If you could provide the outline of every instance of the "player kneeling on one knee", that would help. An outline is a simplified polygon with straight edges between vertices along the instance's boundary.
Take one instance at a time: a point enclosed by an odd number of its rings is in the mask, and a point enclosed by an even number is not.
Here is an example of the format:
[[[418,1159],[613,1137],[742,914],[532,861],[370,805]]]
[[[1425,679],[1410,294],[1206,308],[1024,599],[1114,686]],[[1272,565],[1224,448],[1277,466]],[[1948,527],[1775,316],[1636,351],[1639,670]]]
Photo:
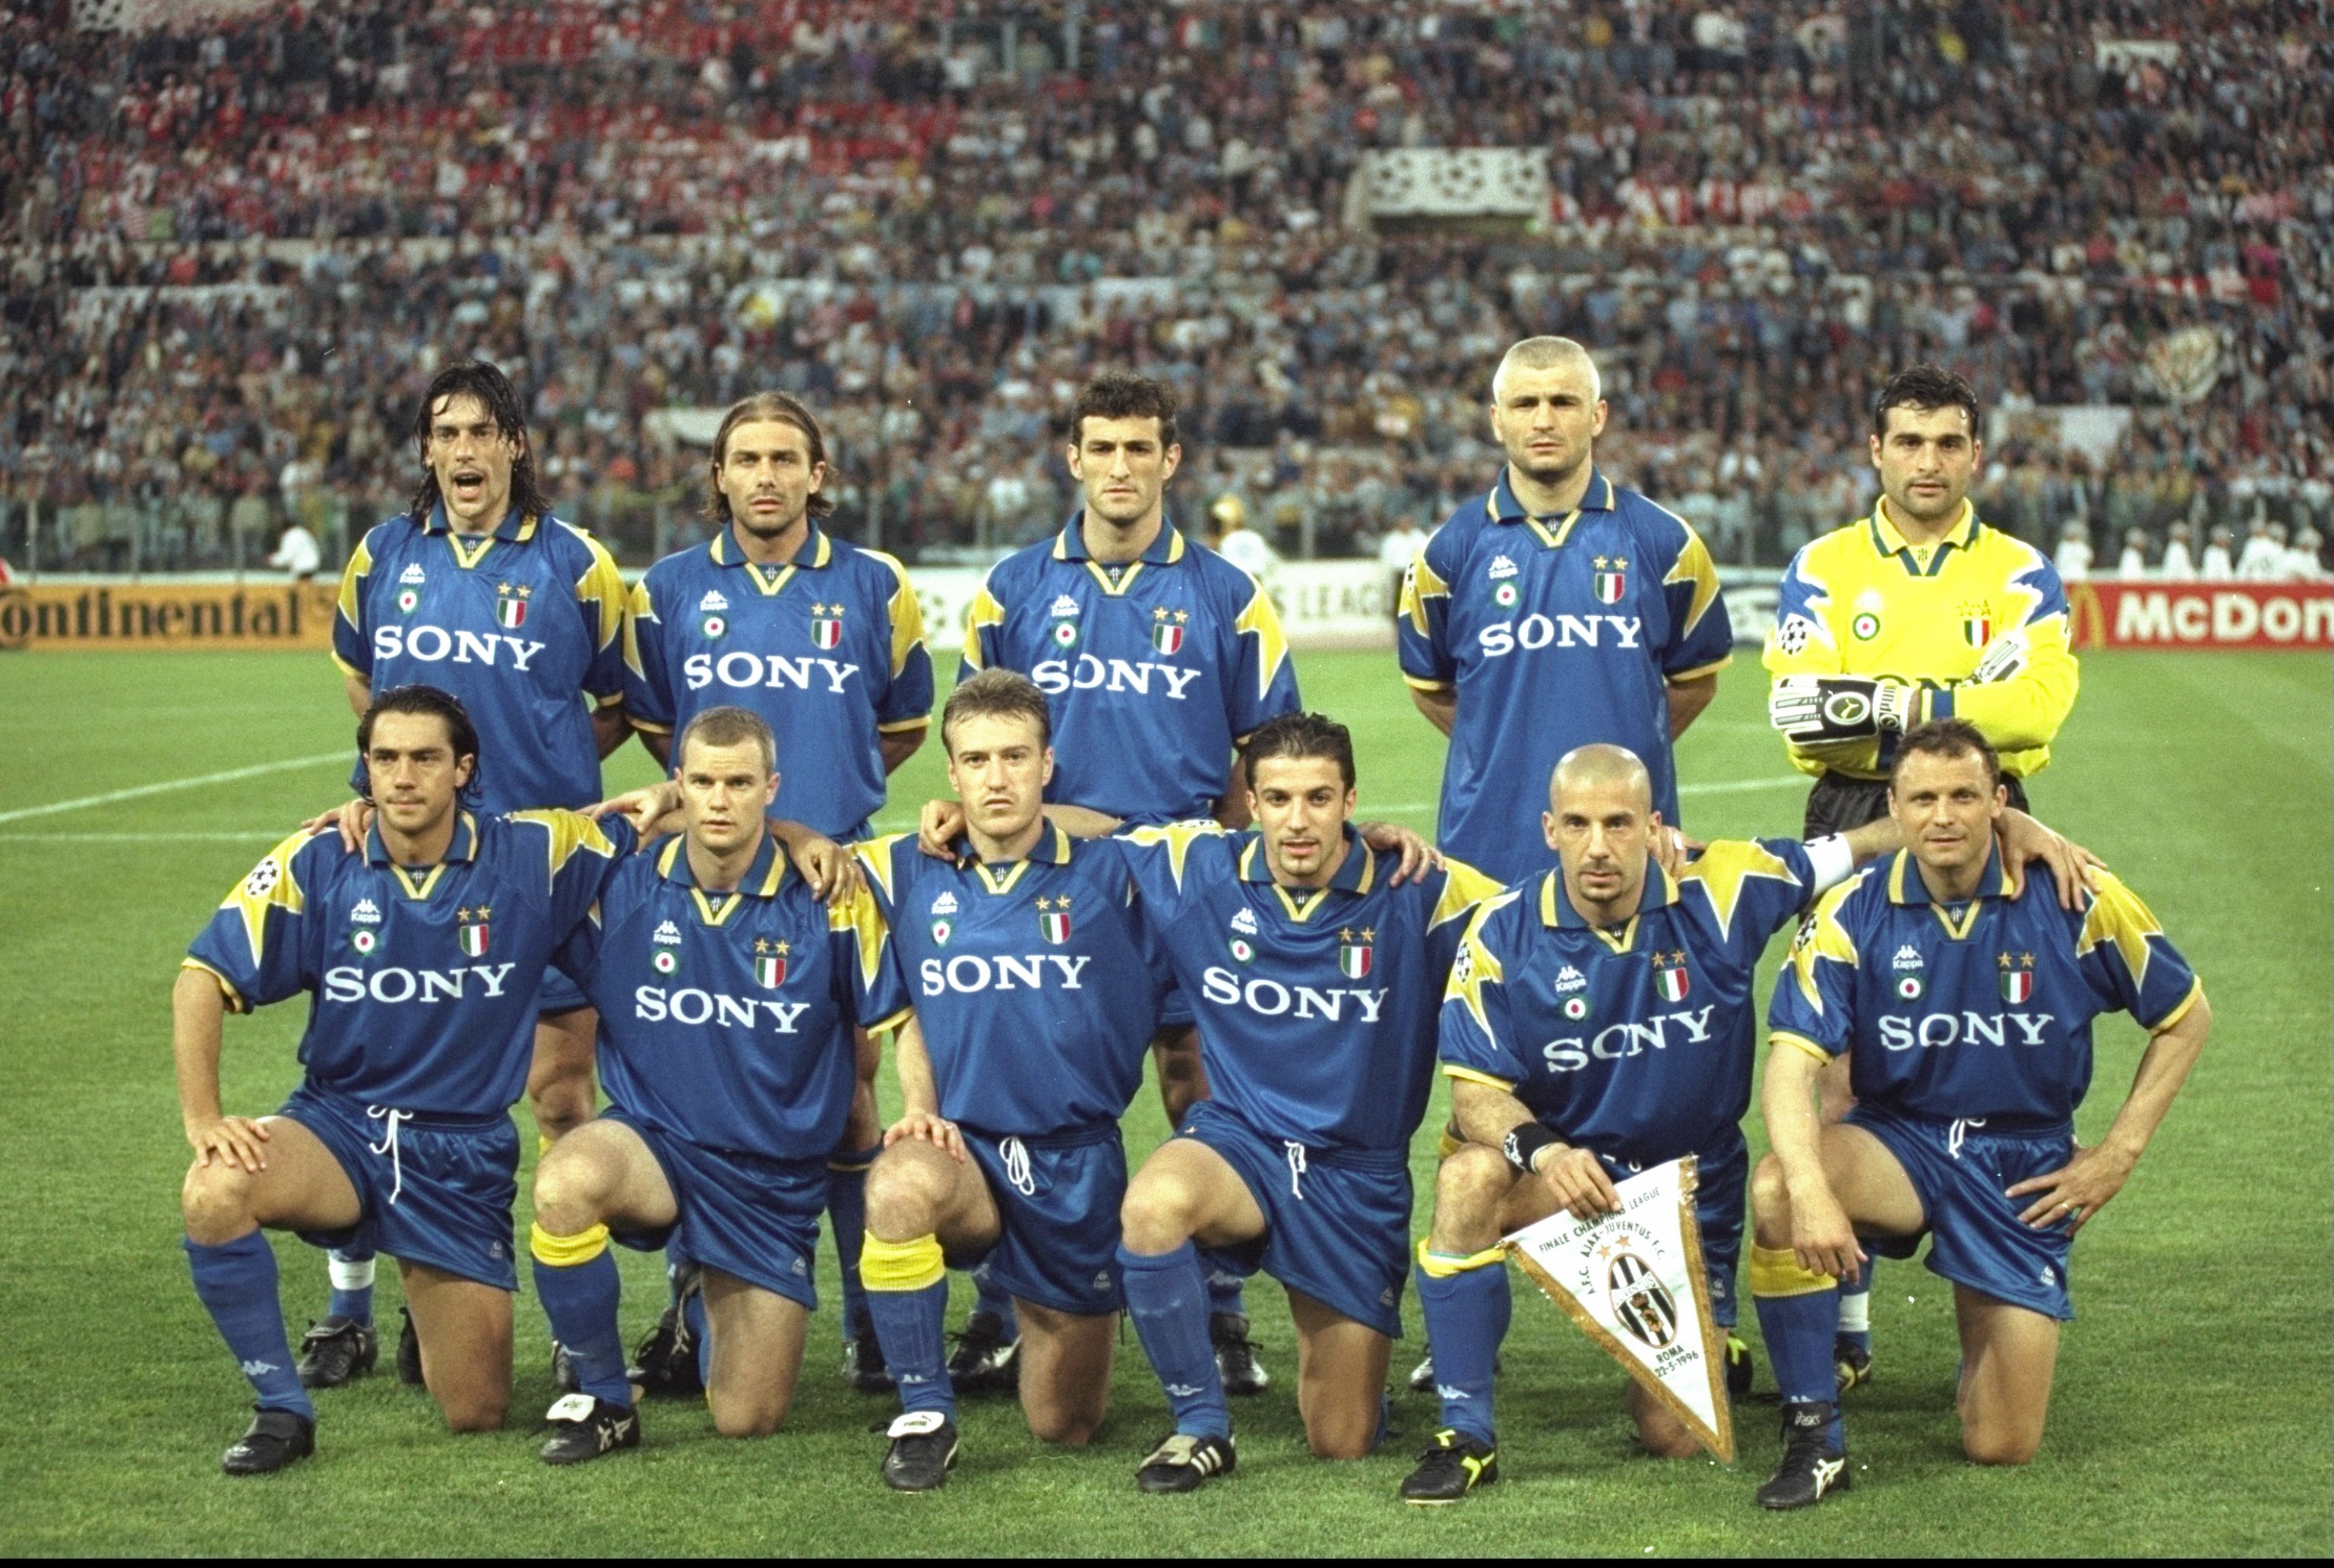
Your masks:
[[[1021,1330],[1017,1387],[1031,1431],[1042,1439],[1080,1446],[1091,1438],[1105,1412],[1120,1294],[1116,1217],[1127,1175],[1117,1121],[1142,1085],[1145,1051],[1157,1025],[1165,974],[1120,840],[1077,840],[1046,815],[1045,792],[1054,766],[1047,699],[1026,677],[998,669],[971,675],[955,688],[941,716],[950,778],[960,800],[955,832],[934,857],[906,833],[861,847],[867,880],[895,930],[895,964],[912,979],[915,1012],[896,1034],[896,1065],[905,1107],[868,1179],[868,1240],[860,1263],[871,1315],[902,1401],[882,1471],[892,1488],[921,1491],[941,1485],[958,1452],[955,1390],[944,1358],[945,1263],[973,1266],[1011,1302]]]
[[[727,1437],[764,1436],[784,1420],[798,1374],[814,1295],[811,1262],[828,1188],[827,1158],[843,1129],[855,1086],[854,1025],[886,1028],[904,1012],[880,912],[839,847],[794,824],[765,821],[778,785],[773,736],[764,720],[740,707],[702,710],[679,737],[675,781],[626,800],[651,824],[677,811],[684,829],[620,865],[564,961],[599,1006],[608,1111],[555,1143],[536,1169],[532,1246],[536,1284],[555,1338],[569,1350],[580,1389],[554,1405],[543,1457],[555,1464],[583,1461],[639,1443],[640,1427],[618,1332],[620,1286],[610,1239],[650,1249],[672,1245],[703,1270],[704,1383],[717,1429]]]
[[[554,810],[482,817],[461,808],[479,765],[477,734],[461,703],[432,687],[402,687],[375,698],[358,726],[362,772],[376,813],[359,851],[345,851],[336,834],[306,831],[276,846],[228,896],[190,950],[174,992],[174,1041],[186,1133],[197,1154],[181,1194],[194,1286],[257,1396],[258,1419],[222,1461],[230,1475],[275,1471],[313,1451],[314,1413],[285,1339],[275,1257],[259,1227],[291,1229],[319,1245],[384,1251],[399,1259],[428,1390],[456,1431],[499,1427],[510,1395],[514,1268],[509,1242],[519,1150],[508,1110],[522,1095],[534,1040],[537,985],[555,954],[563,954],[633,836],[631,827]],[[275,1118],[224,1117],[217,1090],[223,1017],[303,992],[314,994],[301,1051],[305,1080]]]
[[[2026,1463],[2042,1438],[2062,1322],[2072,1316],[2067,1274],[2072,1238],[2123,1187],[2204,1044],[2211,1018],[2200,983],[2136,893],[2101,871],[2087,909],[2066,911],[2034,880],[2011,887],[1989,828],[2004,808],[1998,764],[1990,745],[1967,723],[1949,718],[1907,733],[1891,772],[1890,807],[1909,848],[1855,876],[1818,902],[1773,994],[1762,1109],[1772,1150],[1754,1178],[1753,1294],[1783,1401],[1784,1458],[1758,1497],[1767,1508],[1805,1507],[1849,1482],[1830,1351],[1839,1281],[1855,1278],[1866,1257],[1858,1237],[1898,1256],[1929,1235],[1928,1267],[1953,1284],[1963,1356],[1958,1401],[1966,1454],[1977,1463]],[[2092,1074],[2091,1020],[2105,1011],[2127,1011],[2151,1034],[2131,1090],[2099,1143],[2078,1146],[2071,1121]],[[1818,1128],[1812,1092],[1823,1064],[1845,1053],[1858,1103],[1843,1122]]]

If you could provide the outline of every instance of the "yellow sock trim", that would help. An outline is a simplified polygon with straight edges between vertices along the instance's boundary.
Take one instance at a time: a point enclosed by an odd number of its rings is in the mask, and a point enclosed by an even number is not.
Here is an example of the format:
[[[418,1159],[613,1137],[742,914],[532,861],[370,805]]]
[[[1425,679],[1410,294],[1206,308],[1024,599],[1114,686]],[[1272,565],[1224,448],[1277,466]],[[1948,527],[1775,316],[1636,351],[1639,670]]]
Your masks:
[[[1466,1140],[1457,1137],[1446,1128],[1439,1136],[1437,1157],[1438,1160],[1446,1160],[1467,1145]]]
[[[1749,1273],[1753,1297],[1787,1297],[1807,1294],[1835,1288],[1837,1283],[1833,1275],[1812,1273],[1801,1267],[1790,1248],[1769,1248],[1753,1245]]]
[[[1504,1259],[1504,1249],[1496,1246],[1465,1257],[1454,1257],[1431,1250],[1428,1239],[1422,1237],[1417,1244],[1416,1255],[1420,1267],[1430,1278],[1447,1278],[1467,1271],[1500,1265]]]
[[[943,1252],[935,1234],[931,1233],[904,1242],[886,1242],[870,1233],[863,1243],[860,1270],[864,1287],[872,1291],[910,1292],[925,1289],[945,1279],[946,1271]]]
[[[539,1158],[549,1151],[554,1146],[555,1140],[551,1135],[539,1130],[536,1140],[536,1150]]]
[[[554,1267],[573,1267],[591,1262],[607,1249],[611,1236],[605,1224],[596,1224],[585,1230],[572,1236],[555,1236],[537,1223],[531,1226],[530,1250],[536,1260]]]

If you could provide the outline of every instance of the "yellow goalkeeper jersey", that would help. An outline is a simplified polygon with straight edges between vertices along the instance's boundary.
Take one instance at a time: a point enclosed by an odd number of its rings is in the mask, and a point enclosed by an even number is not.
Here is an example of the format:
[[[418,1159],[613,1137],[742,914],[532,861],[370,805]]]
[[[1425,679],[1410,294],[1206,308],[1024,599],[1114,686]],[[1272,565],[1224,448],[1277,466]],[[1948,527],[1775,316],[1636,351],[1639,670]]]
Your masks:
[[[2025,778],[2048,765],[2050,743],[2073,706],[2078,685],[2078,665],[2069,648],[2068,603],[2061,581],[2049,559],[2029,545],[1979,521],[1970,502],[1951,531],[1934,545],[1910,545],[1889,519],[1884,499],[1867,517],[1811,541],[1796,554],[1782,578],[1775,618],[1767,636],[1762,661],[1772,676],[1851,675],[1891,679],[1924,688],[1921,720],[1955,715],[1973,724],[1998,750],[2004,773]],[[1898,736],[1887,731],[1872,738],[1787,746],[1793,766],[1813,776],[1834,771],[1859,778],[1886,777]]]

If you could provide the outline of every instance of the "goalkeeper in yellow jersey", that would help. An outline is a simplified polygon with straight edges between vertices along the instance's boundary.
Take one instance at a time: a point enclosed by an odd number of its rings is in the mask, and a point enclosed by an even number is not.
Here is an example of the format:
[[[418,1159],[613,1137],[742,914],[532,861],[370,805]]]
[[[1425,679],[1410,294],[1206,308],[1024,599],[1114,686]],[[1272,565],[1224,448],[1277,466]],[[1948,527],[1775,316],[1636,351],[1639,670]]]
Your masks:
[[[1951,717],[1970,722],[1997,751],[2009,805],[2030,810],[2023,781],[2049,765],[2051,742],[2071,709],[2079,682],[2064,589],[2055,566],[2038,550],[1981,522],[1967,493],[1982,458],[1976,394],[1963,377],[1926,363],[1895,373],[1875,399],[1869,453],[1883,491],[1869,515],[1808,543],[1786,568],[1763,659],[1771,678],[1770,715],[1794,766],[1814,777],[1802,831],[1808,840],[1852,830],[1888,813],[1887,778],[1903,736],[1926,721]],[[1836,1358],[1842,1390],[1870,1376],[1869,1272],[1843,1294]],[[1854,1103],[1844,1066],[1834,1065],[1819,1082],[1823,1120],[1837,1122]]]

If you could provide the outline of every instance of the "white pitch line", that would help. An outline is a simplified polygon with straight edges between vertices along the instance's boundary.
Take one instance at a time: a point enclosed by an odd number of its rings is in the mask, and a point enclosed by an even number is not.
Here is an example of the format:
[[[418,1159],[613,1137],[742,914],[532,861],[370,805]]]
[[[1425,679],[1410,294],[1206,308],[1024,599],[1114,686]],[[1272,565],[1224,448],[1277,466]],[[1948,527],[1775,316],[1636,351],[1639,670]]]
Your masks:
[[[150,843],[171,842],[275,842],[289,836],[292,830],[271,829],[218,832],[107,832],[0,833],[0,843]]]
[[[329,761],[352,761],[350,750],[342,749],[195,776],[154,783],[79,798],[0,813],[0,823],[86,809],[159,794],[233,782],[248,778],[317,765]]]

